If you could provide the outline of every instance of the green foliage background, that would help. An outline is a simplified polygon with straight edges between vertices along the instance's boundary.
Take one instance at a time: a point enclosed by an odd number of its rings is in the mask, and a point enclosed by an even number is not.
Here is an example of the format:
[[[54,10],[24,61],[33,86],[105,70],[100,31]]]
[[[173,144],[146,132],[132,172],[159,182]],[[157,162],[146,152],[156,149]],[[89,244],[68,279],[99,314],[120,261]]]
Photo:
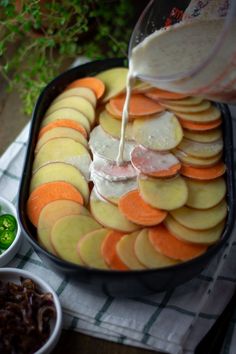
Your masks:
[[[40,92],[45,85],[59,73],[65,60],[72,60],[82,54],[94,59],[123,56],[127,55],[127,48],[133,25],[133,2],[126,0],[69,0],[55,1],[25,0],[19,1],[16,7],[16,1],[0,0],[0,75],[8,80],[10,89],[17,87],[22,98],[25,113],[31,114],[33,107]]]

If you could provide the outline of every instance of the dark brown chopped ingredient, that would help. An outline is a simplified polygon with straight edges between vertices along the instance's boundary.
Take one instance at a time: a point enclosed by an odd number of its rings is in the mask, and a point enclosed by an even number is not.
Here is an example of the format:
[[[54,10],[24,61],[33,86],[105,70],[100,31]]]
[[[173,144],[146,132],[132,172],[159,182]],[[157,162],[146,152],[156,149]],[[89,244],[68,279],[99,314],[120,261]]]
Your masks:
[[[55,317],[56,313],[52,295],[51,293],[41,293],[34,282],[30,279],[20,278],[20,284],[16,284],[11,282],[4,282],[0,280],[0,354],[31,354],[38,350],[47,340],[50,334],[50,321]]]

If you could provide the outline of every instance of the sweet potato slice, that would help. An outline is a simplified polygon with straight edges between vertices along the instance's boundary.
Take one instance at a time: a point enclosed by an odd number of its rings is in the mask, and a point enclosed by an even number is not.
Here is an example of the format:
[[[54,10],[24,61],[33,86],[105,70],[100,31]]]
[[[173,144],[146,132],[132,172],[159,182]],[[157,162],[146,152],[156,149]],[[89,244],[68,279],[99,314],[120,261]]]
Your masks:
[[[78,131],[74,129],[70,128],[62,127],[57,127],[55,128],[50,130],[45,133],[38,141],[35,149],[35,153],[37,153],[42,146],[50,140],[58,138],[70,138],[80,143],[86,147],[87,149],[88,147],[88,143],[84,136]]]
[[[92,104],[86,99],[80,96],[71,96],[69,97],[65,97],[54,103],[52,103],[48,109],[45,114],[46,117],[50,114],[61,108],[68,108],[68,107],[76,109],[86,116],[92,125],[94,123],[95,119],[95,110]]]
[[[225,218],[227,214],[227,204],[225,200],[224,200],[214,207],[209,209],[201,210],[190,208],[185,206],[170,212],[172,217],[178,222],[182,225],[188,228],[195,230],[205,230],[214,227],[218,224],[222,222]]]
[[[89,190],[88,183],[85,178],[79,170],[75,167],[69,164],[58,162],[50,163],[45,165],[38,169],[32,177],[30,185],[30,193],[34,190],[40,185],[50,182],[59,181],[63,181],[69,183],[75,187],[79,191],[83,197],[85,204],[87,204],[89,197]]]
[[[93,216],[99,223],[108,228],[124,232],[131,232],[139,229],[139,226],[131,222],[119,211],[118,207],[104,200],[100,199],[94,189],[93,189],[90,196],[90,209]]]
[[[29,218],[33,225],[37,227],[40,214],[44,206],[53,201],[63,199],[67,200],[71,200],[80,203],[78,204],[83,204],[83,198],[80,192],[74,187],[70,184],[65,182],[51,182],[41,185],[34,190],[30,195],[27,201],[27,214]]]
[[[80,166],[76,166],[76,162],[78,157],[83,156],[87,156],[90,160],[90,155],[87,149],[81,144],[71,139],[67,138],[56,138],[58,139],[53,139],[49,141],[41,147],[35,158],[33,165],[33,172],[37,172],[37,169],[48,163],[53,162],[62,162],[69,163],[74,165],[80,169]]]
[[[90,232],[84,236],[82,238],[78,243],[77,248],[78,253],[84,264],[91,268],[106,269],[108,270],[109,268],[105,262],[103,256],[102,257],[101,247],[103,242],[110,230],[108,229],[100,228],[102,229],[95,230],[91,232]]]
[[[137,257],[135,253],[135,244],[139,231],[135,232],[132,232],[134,233],[124,235],[119,241],[116,246],[116,248],[118,255],[122,261],[129,269],[134,270],[138,270],[145,269],[145,265],[141,264]]]
[[[116,96],[120,93],[125,90],[128,71],[128,68],[118,67],[114,68],[103,71],[96,75],[96,78],[100,80],[104,83],[105,87],[105,93],[102,98],[102,102],[106,102],[111,98]]]
[[[207,250],[207,246],[188,243],[182,241],[178,239],[174,236],[167,230],[163,224],[161,224],[149,230],[149,237],[150,241],[155,249],[162,254],[173,259],[184,261],[190,260],[202,254]]]
[[[51,243],[51,238],[50,240],[51,232],[52,228],[56,222],[58,220],[62,217],[69,215],[84,215],[88,216],[90,215],[88,210],[78,203],[70,200],[56,200],[45,205],[42,210],[39,216],[38,226],[37,230],[37,234],[39,242],[46,250],[56,255],[56,253]]]
[[[84,88],[88,88],[92,90],[95,94],[98,100],[99,99],[103,96],[103,95],[105,91],[105,86],[103,82],[97,78],[95,77],[84,77],[86,78],[77,79],[67,86],[67,90],[74,88],[80,88],[80,87]]]
[[[118,255],[116,250],[116,246],[119,241],[125,234],[121,232],[113,230],[111,230],[106,236],[103,241],[102,244],[101,249],[102,255],[106,263],[109,267],[110,268],[116,270],[128,270],[128,268],[122,261]]]
[[[81,133],[86,139],[88,135],[86,130],[81,124],[76,121],[69,119],[59,119],[61,120],[56,120],[49,123],[41,128],[38,135],[38,139],[39,139],[47,132],[57,127],[65,127],[74,129]]]
[[[150,115],[161,112],[165,109],[158,103],[141,94],[136,93],[131,95],[129,105],[129,117],[130,119]],[[122,118],[122,116],[126,95],[122,94],[114,98],[110,99],[109,104],[112,110],[115,114],[117,117]]]
[[[164,90],[162,90],[157,88],[153,88],[144,94],[147,94],[145,95],[155,100],[165,99],[174,100],[180,100],[188,96],[185,94],[177,93]]]
[[[201,132],[204,131],[208,131],[215,128],[219,127],[222,123],[222,119],[217,119],[208,123],[202,123],[190,121],[178,117],[180,123],[183,128],[188,130]]]
[[[217,178],[221,176],[225,173],[226,169],[226,167],[224,163],[223,162],[219,162],[219,163],[211,167],[207,168],[199,168],[190,166],[183,164],[182,163],[180,173],[184,176],[195,179],[200,180],[211,180]]]
[[[148,149],[140,145],[138,145],[132,150],[131,155],[131,162],[136,169],[140,172],[146,175],[156,177],[168,177],[176,175],[180,169],[181,165],[179,161],[173,154],[166,152],[159,152]]]
[[[138,234],[138,235],[136,239],[134,247],[135,247],[135,253],[137,257],[141,264],[142,264],[148,268],[161,268],[169,266],[174,265],[179,262],[162,254],[155,249],[151,243],[148,236],[148,229],[142,229]]]
[[[179,223],[169,215],[168,215],[164,222],[165,225],[169,232],[176,237],[181,240],[192,243],[210,245],[215,243],[219,240],[221,235],[224,228],[225,223],[224,221],[212,228],[205,230],[195,230],[187,228]]]
[[[166,179],[146,177],[147,176],[139,176],[138,180],[138,184],[141,197],[145,202],[155,208],[166,210],[173,210],[182,206],[186,203],[188,196],[188,190],[187,185],[184,179],[180,176],[175,177]]]
[[[52,228],[51,233],[51,241],[54,248],[58,256],[67,261],[70,262],[81,265],[83,263],[78,253],[77,248],[78,243],[81,239],[85,235],[90,232],[102,228],[92,217],[83,215],[69,215],[61,218],[57,221]]]
[[[89,88],[85,87],[77,87],[73,88],[67,89],[60,94],[54,99],[54,103],[64,98],[72,96],[79,96],[84,98],[88,100],[93,106],[94,107],[96,107],[97,99],[95,94],[94,91]]]
[[[46,117],[43,118],[41,125],[43,127],[50,123],[60,120],[64,121],[64,122],[68,120],[70,121],[74,121],[76,122],[85,129],[87,133],[89,133],[91,129],[91,125],[89,120],[84,114],[77,110],[73,108],[60,108],[52,113]]]
[[[151,226],[156,225],[160,223],[164,220],[167,215],[166,211],[154,208],[148,204],[142,199],[138,190],[134,190],[126,194],[119,199],[118,205],[119,209],[127,219],[139,225],[147,226]]]
[[[133,130],[134,138],[136,142],[151,150],[164,151],[172,149],[178,145],[181,141],[183,137],[183,132],[177,118],[171,113],[167,112],[164,112],[154,117],[144,119],[138,119],[133,122]]]
[[[207,209],[213,207],[219,203],[225,196],[226,192],[226,185],[225,181],[223,177],[218,178],[210,181],[199,181],[187,178],[185,180],[187,184],[188,190],[188,198],[186,204],[187,206],[198,209]]]
[[[115,138],[120,139],[121,137],[121,121],[118,120],[113,117],[105,110],[104,110],[100,113],[99,118],[99,122],[103,130],[108,134]],[[125,139],[128,140],[133,140],[133,130],[132,123],[128,123],[126,126],[125,133]]]

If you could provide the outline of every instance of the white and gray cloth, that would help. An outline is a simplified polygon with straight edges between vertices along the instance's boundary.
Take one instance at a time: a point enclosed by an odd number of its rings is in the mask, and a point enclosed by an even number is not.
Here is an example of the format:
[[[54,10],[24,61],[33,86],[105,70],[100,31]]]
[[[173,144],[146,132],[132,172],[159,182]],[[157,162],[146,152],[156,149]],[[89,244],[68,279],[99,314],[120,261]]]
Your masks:
[[[228,256],[219,270],[218,266],[223,253],[218,255],[200,275],[171,291],[161,293],[150,296],[122,299],[118,299],[89,292],[82,287],[73,285],[64,278],[56,274],[41,260],[25,239],[21,248],[14,259],[8,266],[25,269],[45,279],[56,290],[63,307],[65,328],[108,340],[126,344],[174,354],[193,353],[197,345],[213,325],[226,306],[235,290],[236,280],[236,241],[233,242]],[[0,159],[0,195],[16,203],[26,150],[30,125],[28,124]],[[230,322],[222,354],[236,354],[236,338],[235,315]],[[236,239],[236,229],[230,237]],[[213,289],[211,294],[207,295],[209,288]]]

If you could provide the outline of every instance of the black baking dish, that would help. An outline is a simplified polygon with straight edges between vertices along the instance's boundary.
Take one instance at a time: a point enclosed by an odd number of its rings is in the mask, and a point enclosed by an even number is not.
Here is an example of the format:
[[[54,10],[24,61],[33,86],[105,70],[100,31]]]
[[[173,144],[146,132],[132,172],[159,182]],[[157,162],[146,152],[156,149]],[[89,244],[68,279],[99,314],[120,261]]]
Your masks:
[[[52,100],[71,82],[76,79],[87,76],[92,76],[101,71],[118,66],[125,66],[125,60],[121,59],[106,59],[108,60],[96,61],[73,68],[55,78],[42,92],[36,104],[33,115],[32,122],[24,168],[20,187],[18,205],[18,213],[23,234],[43,261],[56,272],[68,277],[74,282],[96,291],[100,290],[112,296],[139,296],[170,289],[189,280],[201,272],[222,247],[230,236],[233,228],[235,213],[235,203],[233,161],[233,149],[232,128],[230,112],[226,105],[218,105],[222,112],[223,120],[224,160],[227,167],[227,171],[225,176],[227,185],[227,192],[228,214],[226,225],[220,241],[208,249],[206,253],[190,261],[166,268],[136,271],[109,271],[93,269],[76,265],[62,260],[49,253],[38,244],[36,238],[36,230],[29,221],[26,211],[26,203],[28,198],[32,164],[34,157],[34,150],[41,121],[44,114]]]

